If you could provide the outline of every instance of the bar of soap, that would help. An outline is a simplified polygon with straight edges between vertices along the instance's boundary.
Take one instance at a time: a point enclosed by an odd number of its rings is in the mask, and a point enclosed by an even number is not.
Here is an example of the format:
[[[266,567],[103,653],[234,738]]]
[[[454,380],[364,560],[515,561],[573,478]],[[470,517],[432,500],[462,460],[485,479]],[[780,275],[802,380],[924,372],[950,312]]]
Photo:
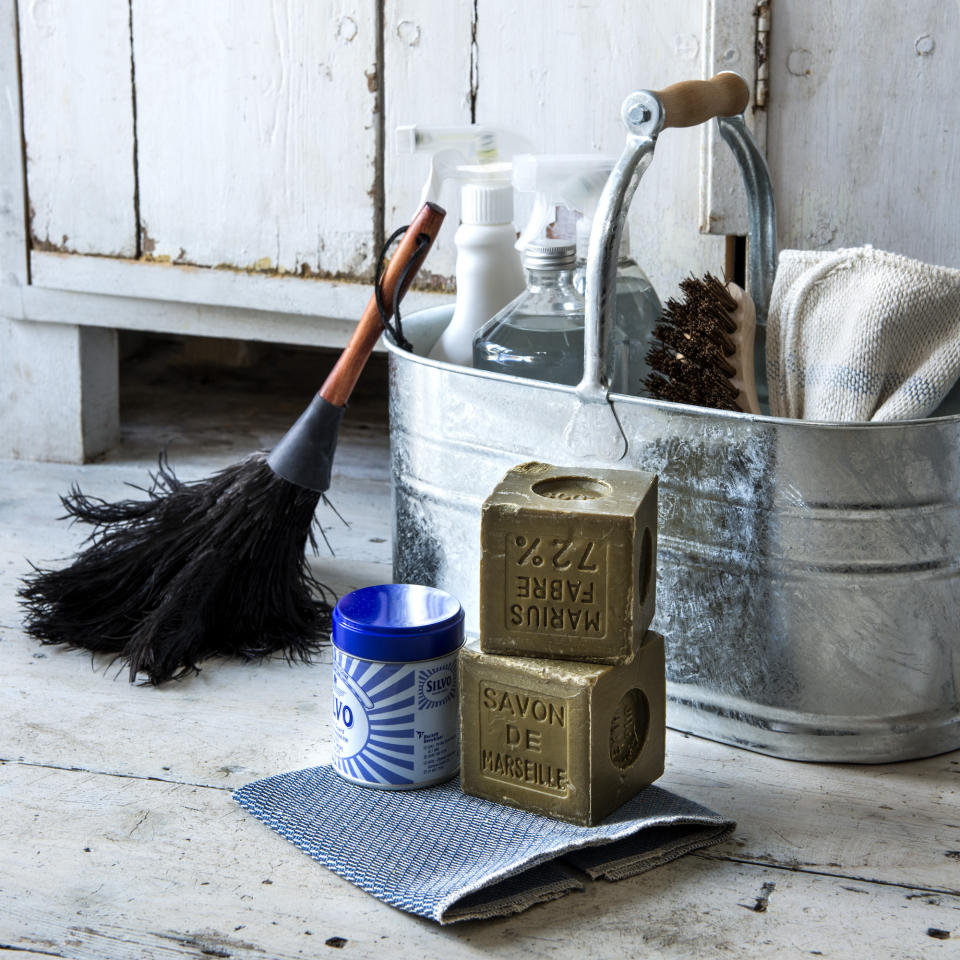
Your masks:
[[[480,637],[483,651],[488,653],[614,664],[630,662],[654,616],[657,518],[657,477],[637,471],[569,469],[533,462],[511,469],[483,504],[481,531]]]
[[[664,764],[665,722],[665,678],[663,637],[649,630],[632,663],[617,666],[487,655],[471,644],[461,650],[461,786],[465,793],[585,826],[593,826],[663,774]]]

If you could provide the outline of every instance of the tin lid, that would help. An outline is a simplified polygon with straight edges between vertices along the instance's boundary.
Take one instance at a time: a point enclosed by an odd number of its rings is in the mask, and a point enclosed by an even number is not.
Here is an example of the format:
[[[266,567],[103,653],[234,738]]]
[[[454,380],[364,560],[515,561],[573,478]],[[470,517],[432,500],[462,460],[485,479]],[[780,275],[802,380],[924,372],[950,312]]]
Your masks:
[[[359,589],[339,599],[334,610],[332,638],[335,646],[349,655],[372,661],[397,662],[426,660],[446,655],[458,649],[463,643],[464,612],[456,598],[437,588],[408,584],[386,584]]]

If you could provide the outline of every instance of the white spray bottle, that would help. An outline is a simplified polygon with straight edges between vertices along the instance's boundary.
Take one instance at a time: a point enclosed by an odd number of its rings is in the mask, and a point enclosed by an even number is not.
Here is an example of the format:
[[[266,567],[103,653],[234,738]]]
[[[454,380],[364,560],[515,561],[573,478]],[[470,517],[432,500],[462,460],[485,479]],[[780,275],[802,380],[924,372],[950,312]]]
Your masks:
[[[536,193],[535,210],[517,242],[519,246],[549,235],[577,242],[578,265],[574,275],[574,286],[584,294],[584,266],[592,224],[602,191],[617,159],[593,154],[541,156],[527,155],[514,156],[513,181],[516,191]],[[614,392],[637,396],[646,393],[642,381],[650,371],[645,359],[652,333],[662,311],[659,298],[639,265],[631,258],[628,227],[624,224],[618,261],[616,288],[616,314],[608,345],[606,370],[608,383]]]
[[[530,148],[520,137],[488,127],[455,127],[449,128],[406,126],[397,128],[397,150],[402,153],[430,151],[432,155],[429,174],[420,201],[438,201],[445,180],[461,181],[461,223],[454,237],[457,253],[456,271],[457,299],[452,319],[430,354],[431,358],[466,366],[472,365],[472,345],[476,330],[526,287],[520,257],[515,247],[516,230],[513,224],[513,192],[510,161],[502,158],[501,150]]]

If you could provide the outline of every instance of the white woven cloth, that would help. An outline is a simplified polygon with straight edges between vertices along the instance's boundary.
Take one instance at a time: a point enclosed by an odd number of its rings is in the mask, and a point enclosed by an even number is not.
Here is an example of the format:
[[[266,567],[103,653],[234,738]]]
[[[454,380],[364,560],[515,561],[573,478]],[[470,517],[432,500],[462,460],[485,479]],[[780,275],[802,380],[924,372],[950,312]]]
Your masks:
[[[960,270],[934,266],[867,246],[827,252],[782,251],[770,303],[767,332],[767,367],[772,415],[823,421],[901,420],[925,417],[934,411],[960,376]]]

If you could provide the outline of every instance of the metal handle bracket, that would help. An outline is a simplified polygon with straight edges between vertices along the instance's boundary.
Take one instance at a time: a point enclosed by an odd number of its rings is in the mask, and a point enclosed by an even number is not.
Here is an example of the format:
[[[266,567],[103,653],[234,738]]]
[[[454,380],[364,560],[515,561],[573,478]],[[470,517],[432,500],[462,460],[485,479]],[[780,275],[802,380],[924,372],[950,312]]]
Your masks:
[[[657,138],[667,123],[664,103],[655,91],[643,90],[629,94],[620,111],[627,130],[627,142],[601,194],[591,233],[586,266],[584,372],[576,389],[582,405],[564,433],[574,453],[617,461],[627,454],[628,442],[611,403],[605,371],[605,360],[613,315],[619,245],[626,216],[639,182],[652,160]],[[776,263],[776,223],[771,182],[766,162],[740,114],[732,117],[716,118],[721,134],[730,147],[740,167],[747,194],[750,225],[750,242],[748,262],[748,287],[757,309],[757,323],[765,323]],[[585,438],[591,433],[597,438],[591,442]]]

